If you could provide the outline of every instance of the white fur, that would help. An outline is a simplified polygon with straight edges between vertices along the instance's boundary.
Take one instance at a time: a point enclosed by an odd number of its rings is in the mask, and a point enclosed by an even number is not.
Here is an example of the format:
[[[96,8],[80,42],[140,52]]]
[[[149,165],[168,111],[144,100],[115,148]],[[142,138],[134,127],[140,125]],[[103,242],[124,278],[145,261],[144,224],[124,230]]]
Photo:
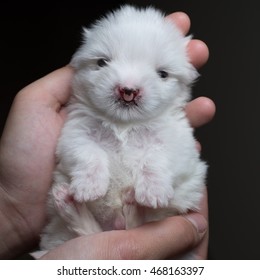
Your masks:
[[[72,97],[68,106],[68,117],[61,134],[57,149],[58,164],[54,174],[54,181],[48,204],[50,220],[42,235],[41,249],[48,250],[76,236],[114,229],[132,228],[149,221],[156,220],[192,209],[197,209],[201,198],[206,174],[206,164],[200,160],[193,135],[193,131],[187,120],[183,109],[190,97],[191,83],[199,76],[187,58],[186,46],[191,38],[183,36],[173,23],[166,19],[162,13],[152,8],[139,9],[129,6],[124,6],[103,18],[84,31],[84,42],[73,57],[71,64],[75,69]],[[126,87],[138,89],[138,93],[133,102],[126,102],[117,89]],[[157,71],[166,71],[169,77],[162,78]],[[106,59],[106,65],[99,66],[99,59]]]

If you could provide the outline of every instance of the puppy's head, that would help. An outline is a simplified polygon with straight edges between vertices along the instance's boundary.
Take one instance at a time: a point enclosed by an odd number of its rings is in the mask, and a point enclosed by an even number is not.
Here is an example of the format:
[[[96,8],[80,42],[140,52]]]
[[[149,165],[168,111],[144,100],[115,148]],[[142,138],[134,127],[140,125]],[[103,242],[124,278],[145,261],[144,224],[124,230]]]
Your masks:
[[[124,6],[98,21],[88,29],[84,29],[84,41],[82,45],[72,58],[71,64],[76,70],[74,82],[74,93],[81,101],[91,105],[98,113],[112,120],[124,122],[143,121],[157,116],[172,106],[178,107],[183,106],[189,97],[190,86],[198,75],[195,69],[189,62],[186,51],[186,45],[190,39],[183,36],[173,23],[166,19],[161,12],[152,8],[139,9],[129,6]]]

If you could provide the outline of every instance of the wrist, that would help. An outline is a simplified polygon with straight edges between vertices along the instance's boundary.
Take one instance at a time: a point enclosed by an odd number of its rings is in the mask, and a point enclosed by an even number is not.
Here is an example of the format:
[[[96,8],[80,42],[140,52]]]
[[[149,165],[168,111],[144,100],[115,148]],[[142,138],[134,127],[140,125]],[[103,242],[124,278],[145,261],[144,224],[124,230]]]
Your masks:
[[[24,253],[32,248],[34,239],[33,234],[28,226],[25,218],[19,210],[19,203],[13,198],[9,195],[3,186],[0,181],[0,235],[0,259],[10,259],[15,258]]]

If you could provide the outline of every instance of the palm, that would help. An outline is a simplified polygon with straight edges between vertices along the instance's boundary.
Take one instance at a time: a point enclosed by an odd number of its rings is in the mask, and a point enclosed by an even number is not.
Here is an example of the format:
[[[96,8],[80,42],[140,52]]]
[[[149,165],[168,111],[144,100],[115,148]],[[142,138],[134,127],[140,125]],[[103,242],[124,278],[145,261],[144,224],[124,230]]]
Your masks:
[[[62,70],[62,82],[59,86],[58,80],[52,85],[48,84],[41,88],[41,80],[24,89],[16,98],[12,108],[15,114],[10,114],[6,127],[8,127],[4,132],[1,140],[0,177],[4,184],[8,186],[8,194],[15,203],[18,210],[26,219],[28,224],[34,232],[38,232],[42,227],[45,217],[45,206],[46,196],[52,180],[52,173],[55,162],[55,147],[59,133],[64,121],[64,113],[59,109],[69,96],[69,86],[71,74],[71,70],[67,68]],[[37,89],[33,86],[37,83]]]

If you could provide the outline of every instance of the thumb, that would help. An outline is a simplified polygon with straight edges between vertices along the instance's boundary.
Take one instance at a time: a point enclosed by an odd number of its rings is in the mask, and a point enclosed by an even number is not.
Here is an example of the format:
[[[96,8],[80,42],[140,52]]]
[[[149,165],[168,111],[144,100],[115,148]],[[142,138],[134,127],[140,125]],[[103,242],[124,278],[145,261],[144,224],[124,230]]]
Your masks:
[[[194,213],[183,216],[175,216],[160,221],[148,223],[135,229],[127,230],[108,231],[86,236],[82,236],[68,241],[47,253],[41,259],[118,259],[132,260],[143,259],[164,259],[175,258],[179,256],[183,253],[197,246],[203,238],[207,230],[207,223],[205,218],[201,215],[197,213]]]
[[[113,247],[116,248],[117,256],[109,257],[123,259],[162,259],[173,258],[197,246],[201,242],[207,231],[207,221],[200,213],[192,213],[182,216],[176,216],[165,219],[161,221],[148,223],[143,226],[130,230],[126,231],[124,235],[121,235],[122,240],[119,235]],[[111,250],[112,255],[114,255],[114,250]]]

